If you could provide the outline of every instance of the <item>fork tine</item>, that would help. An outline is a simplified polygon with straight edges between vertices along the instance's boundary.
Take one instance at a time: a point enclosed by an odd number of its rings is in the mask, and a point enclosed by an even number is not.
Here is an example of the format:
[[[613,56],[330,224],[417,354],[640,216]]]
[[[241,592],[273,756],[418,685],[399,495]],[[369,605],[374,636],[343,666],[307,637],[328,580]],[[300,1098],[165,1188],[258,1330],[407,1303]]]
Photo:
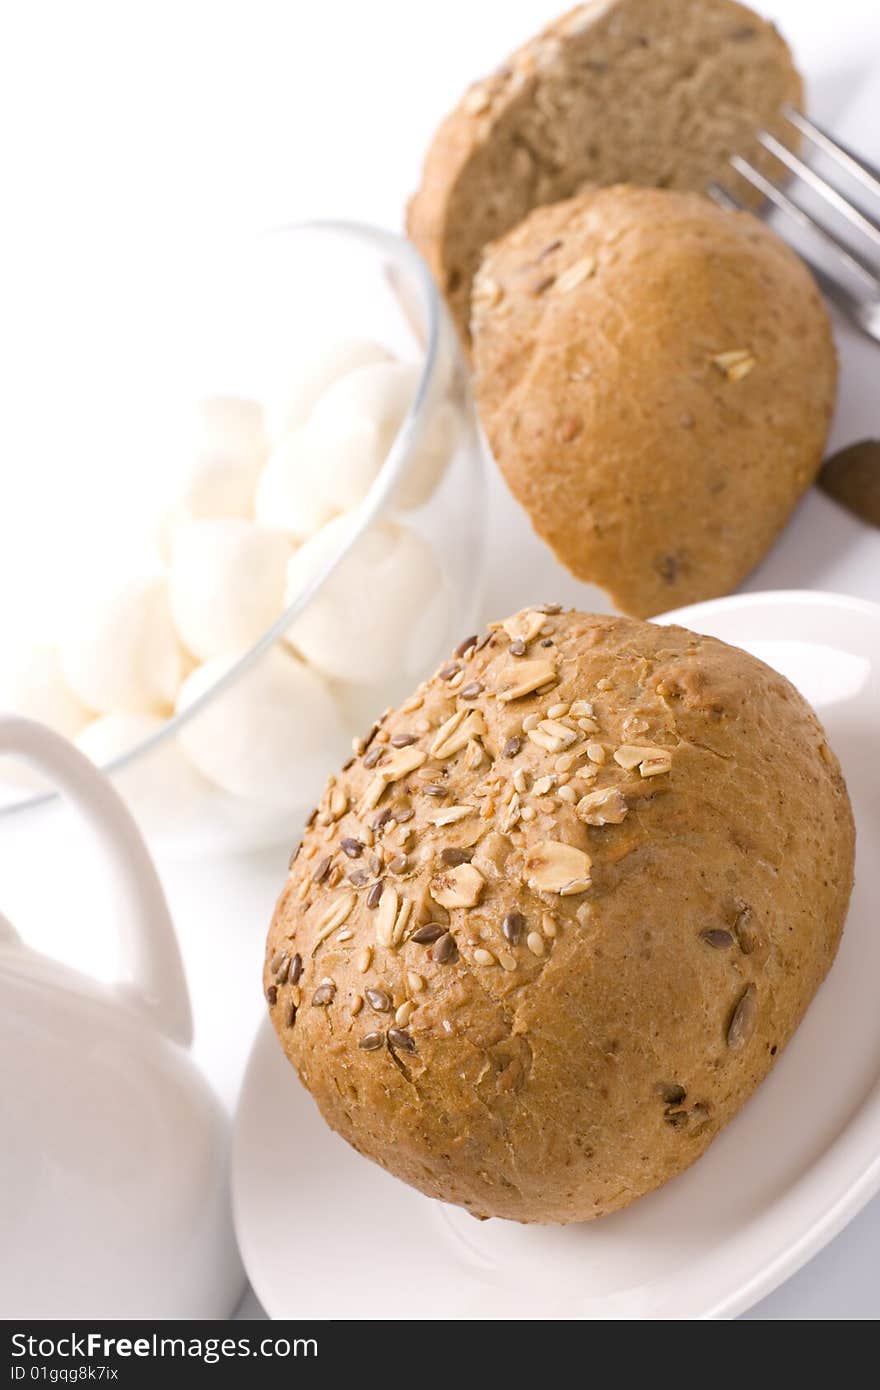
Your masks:
[[[802,257],[827,298],[874,340],[880,341],[880,316],[876,315],[871,307],[863,304],[840,283],[827,273],[812,259],[802,253]],[[708,195],[720,206],[733,211],[744,211],[744,205],[722,185],[712,182],[707,187]],[[800,211],[792,205],[796,214]]]
[[[840,193],[771,134],[763,130],[758,132],[757,139],[762,146],[829,203],[852,225],[862,232],[876,248],[880,251],[880,229],[843,197]]]
[[[848,269],[865,283],[875,295],[880,294],[880,278],[859,260],[824,227],[814,220],[781,189],[739,155],[733,155],[730,159],[731,166],[778,208],[789,216],[807,233],[820,239],[823,243]]]
[[[880,178],[876,177],[869,167],[840,145],[822,128],[786,102],[782,107],[782,113],[797,130],[833,160],[866,190],[880,200]]]

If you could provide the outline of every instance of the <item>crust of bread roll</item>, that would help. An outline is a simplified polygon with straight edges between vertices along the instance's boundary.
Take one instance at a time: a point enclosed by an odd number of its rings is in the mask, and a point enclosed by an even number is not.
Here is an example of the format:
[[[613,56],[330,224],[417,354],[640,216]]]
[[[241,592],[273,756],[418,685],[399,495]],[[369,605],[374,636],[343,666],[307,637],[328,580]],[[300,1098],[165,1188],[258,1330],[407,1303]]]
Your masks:
[[[268,936],[264,988],[281,1045],[329,1124],[365,1155],[423,1192],[484,1216],[550,1224],[587,1220],[623,1207],[691,1165],[750,1096],[791,1036],[834,958],[852,886],[853,825],[845,784],[815,715],[788,681],[746,653],[681,628],[545,608],[523,612],[466,643],[438,673],[369,733],[352,762],[331,780],[292,863]]]
[[[570,197],[585,187],[626,182],[702,192],[712,179],[723,179],[748,206],[758,201],[753,189],[729,170],[728,155],[737,151],[769,175],[780,169],[754,137],[758,129],[770,130],[791,145],[798,139],[780,111],[785,102],[801,107],[804,90],[787,45],[772,25],[735,0],[594,0],[565,14],[512,56],[495,73],[472,86],[438,130],[425,160],[421,184],[408,209],[408,232],[433,271],[465,339],[468,332],[471,284],[484,246],[515,226],[532,208]]]
[[[764,556],[821,466],[836,391],[837,367],[829,316],[809,271],[791,248],[749,213],[728,212],[702,196],[624,186],[604,189],[537,210],[487,251],[474,286],[473,356],[478,409],[496,460],[538,533],[578,578],[598,584],[624,612],[643,617],[732,591]]]

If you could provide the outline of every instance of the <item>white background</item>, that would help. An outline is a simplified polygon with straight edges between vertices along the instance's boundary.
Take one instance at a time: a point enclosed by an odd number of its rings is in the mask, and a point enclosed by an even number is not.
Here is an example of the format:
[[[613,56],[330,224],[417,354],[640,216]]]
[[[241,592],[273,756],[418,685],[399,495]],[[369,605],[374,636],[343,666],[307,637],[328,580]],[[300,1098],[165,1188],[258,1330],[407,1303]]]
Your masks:
[[[49,4],[31,1],[6,7],[0,25],[0,126],[4,133],[0,338],[4,387],[0,415],[0,572],[3,632],[35,600],[47,611],[77,576],[97,526],[108,556],[128,543],[113,518],[145,497],[173,451],[163,402],[183,368],[180,327],[190,282],[226,241],[273,223],[308,215],[348,215],[398,227],[433,125],[468,84],[556,13],[554,0],[444,0],[443,5],[346,0],[333,4],[124,0]],[[270,854],[222,863],[162,866],[189,964],[198,1025],[197,1054],[229,1104],[234,1100],[250,1034],[262,1007],[257,986],[262,939],[284,856]],[[880,55],[880,17],[875,0],[777,0],[759,7],[782,25],[809,80],[813,112],[833,123]],[[755,1311],[757,1317],[875,1317],[879,1315],[880,1204],[876,1202],[821,1257]],[[200,965],[208,950],[217,965],[209,979]]]

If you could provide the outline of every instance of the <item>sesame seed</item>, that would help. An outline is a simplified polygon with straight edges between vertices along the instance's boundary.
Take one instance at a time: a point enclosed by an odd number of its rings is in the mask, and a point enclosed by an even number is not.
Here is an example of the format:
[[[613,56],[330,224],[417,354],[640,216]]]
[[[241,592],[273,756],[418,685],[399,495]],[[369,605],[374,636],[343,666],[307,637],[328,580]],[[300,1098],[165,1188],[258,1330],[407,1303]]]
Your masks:
[[[412,992],[417,993],[423,991],[426,986],[426,982],[422,976],[415,972],[407,972],[407,982],[409,987]]]
[[[495,964],[495,957],[492,952],[483,948],[477,948],[474,952],[474,960],[476,964],[483,966],[490,966]]]
[[[405,1028],[409,1022],[412,1015],[416,1007],[415,1003],[411,1000],[407,1000],[399,1006],[395,1013],[395,1023],[401,1028]]]
[[[499,962],[504,970],[510,972],[516,969],[517,963],[514,956],[507,952],[504,952],[499,955]]]
[[[372,961],[373,950],[371,946],[366,946],[361,951],[357,959],[357,968],[360,973],[366,973],[369,968]]]
[[[360,1040],[358,1045],[360,1049],[369,1051],[378,1049],[382,1047],[384,1040],[384,1033],[376,1031],[365,1034]]]
[[[364,1003],[363,996],[356,994],[353,998],[350,1011],[352,1017],[356,1017],[362,1009]]]
[[[392,1002],[390,997],[386,991],[375,989],[366,989],[365,992],[366,1001],[375,1012],[389,1012],[392,1006]]]
[[[388,1030],[388,1041],[395,1050],[400,1050],[412,1053],[416,1052],[416,1044],[410,1033],[404,1029],[395,1027]]]
[[[542,957],[545,953],[545,945],[544,940],[540,934],[536,931],[532,931],[527,935],[526,944],[531,953],[538,957]]]

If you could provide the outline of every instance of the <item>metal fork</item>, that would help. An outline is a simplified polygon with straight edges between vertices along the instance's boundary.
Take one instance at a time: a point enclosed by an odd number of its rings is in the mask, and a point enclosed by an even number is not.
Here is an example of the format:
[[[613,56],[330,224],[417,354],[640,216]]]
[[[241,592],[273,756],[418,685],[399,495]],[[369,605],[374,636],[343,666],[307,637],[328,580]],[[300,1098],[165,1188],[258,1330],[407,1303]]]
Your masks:
[[[823,245],[832,260],[846,273],[846,282],[804,254],[804,258],[829,299],[864,332],[880,343],[880,225],[770,132],[762,130],[757,133],[757,141],[787,169],[792,177],[786,191],[738,154],[729,157],[732,168],[799,227],[806,236]],[[872,200],[880,216],[880,175],[795,108],[787,104],[782,109],[783,116],[807,141],[831,161],[841,173]],[[817,220],[791,192],[798,181],[825,203],[825,209],[856,233],[859,249],[844,243],[823,220]],[[743,205],[729,189],[716,181],[707,190],[717,203],[728,208],[741,210]]]

